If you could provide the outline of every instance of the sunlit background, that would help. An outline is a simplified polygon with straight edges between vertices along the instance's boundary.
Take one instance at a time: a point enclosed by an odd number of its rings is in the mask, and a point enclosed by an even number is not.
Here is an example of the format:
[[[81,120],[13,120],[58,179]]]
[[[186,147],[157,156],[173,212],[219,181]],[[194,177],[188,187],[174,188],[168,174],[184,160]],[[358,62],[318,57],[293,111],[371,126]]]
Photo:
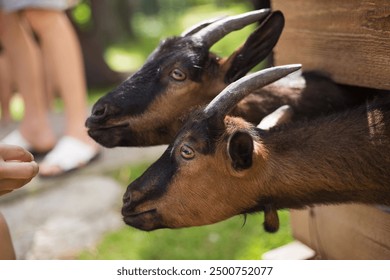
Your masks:
[[[89,1],[85,0],[68,13],[77,29],[84,53],[89,92],[89,104],[91,105],[100,97],[140,67],[151,52],[162,38],[178,35],[193,24],[208,18],[241,13],[253,9],[253,1],[193,0],[189,1],[175,0],[142,0]],[[266,233],[263,229],[263,214],[238,217],[210,226],[175,230],[159,230],[148,233],[123,226],[120,230],[107,234],[95,248],[82,252],[74,257],[78,259],[260,259],[262,254],[271,249],[292,241],[288,211],[280,211],[281,229],[275,234]],[[240,31],[231,33],[211,49],[220,56],[231,54],[256,26],[252,25]],[[133,166],[125,166],[109,175],[120,181],[124,191],[129,182],[141,174],[150,163],[143,162]],[[11,103],[11,110],[14,121],[23,117],[23,100],[16,94]],[[52,108],[57,112],[61,112],[63,104],[56,98]]]

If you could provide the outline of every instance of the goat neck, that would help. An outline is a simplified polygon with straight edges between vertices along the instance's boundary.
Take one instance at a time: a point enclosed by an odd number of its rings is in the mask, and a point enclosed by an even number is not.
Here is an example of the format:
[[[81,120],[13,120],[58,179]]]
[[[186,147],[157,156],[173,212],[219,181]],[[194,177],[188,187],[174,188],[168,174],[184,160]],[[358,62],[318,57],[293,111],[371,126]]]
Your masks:
[[[319,203],[324,204],[350,202],[373,203],[390,205],[390,129],[388,125],[390,121],[390,99],[386,103],[363,106],[358,109],[339,114],[329,116],[312,122],[291,124],[285,127],[273,129],[269,132],[263,133],[260,143],[261,148],[258,152],[257,158],[266,158],[263,171],[264,176],[261,180],[262,192],[260,196],[260,204],[265,205],[271,203],[276,208],[298,208]]]

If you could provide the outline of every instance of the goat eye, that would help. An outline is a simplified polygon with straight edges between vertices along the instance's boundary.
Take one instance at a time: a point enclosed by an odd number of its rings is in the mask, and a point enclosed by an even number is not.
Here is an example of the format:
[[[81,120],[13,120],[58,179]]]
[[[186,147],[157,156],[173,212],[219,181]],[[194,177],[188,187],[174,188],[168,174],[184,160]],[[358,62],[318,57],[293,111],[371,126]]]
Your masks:
[[[186,79],[186,74],[182,71],[179,69],[175,69],[171,72],[170,76],[174,79],[178,81],[182,81]]]
[[[183,158],[188,160],[194,158],[195,154],[192,148],[189,147],[185,145],[183,145],[180,149],[180,153]]]

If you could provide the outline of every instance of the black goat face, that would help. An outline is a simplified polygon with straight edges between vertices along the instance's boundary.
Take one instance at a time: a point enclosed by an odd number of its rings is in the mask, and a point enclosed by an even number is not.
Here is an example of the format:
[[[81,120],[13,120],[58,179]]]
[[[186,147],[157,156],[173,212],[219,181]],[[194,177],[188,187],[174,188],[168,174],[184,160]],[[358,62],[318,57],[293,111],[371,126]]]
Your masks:
[[[212,20],[195,26],[178,37],[170,38],[162,42],[150,56],[143,67],[136,73],[125,81],[117,88],[98,101],[86,123],[89,130],[89,135],[99,143],[107,147],[122,146],[146,146],[171,143],[181,125],[181,118],[188,115],[191,110],[209,103],[215,96],[229,84],[242,77],[269,54],[280,36],[284,23],[282,12],[271,12],[265,9],[245,13],[241,15]],[[243,45],[227,58],[219,59],[209,51],[210,47],[229,33],[242,28],[257,21],[262,21],[261,25],[251,34]]]
[[[131,76],[118,87],[97,101],[93,107],[91,116],[86,120],[86,125],[89,130],[89,135],[99,143],[106,147],[121,146],[145,146],[169,143],[181,125],[180,119],[184,112],[188,112],[190,107],[208,102],[212,97],[204,97],[212,85],[208,84],[208,89],[202,90],[202,77],[207,71],[207,76],[212,76],[218,66],[217,59],[213,56],[209,56],[208,50],[204,49],[195,42],[186,37],[178,37],[165,40],[160,45],[150,56],[144,66],[137,72]]]

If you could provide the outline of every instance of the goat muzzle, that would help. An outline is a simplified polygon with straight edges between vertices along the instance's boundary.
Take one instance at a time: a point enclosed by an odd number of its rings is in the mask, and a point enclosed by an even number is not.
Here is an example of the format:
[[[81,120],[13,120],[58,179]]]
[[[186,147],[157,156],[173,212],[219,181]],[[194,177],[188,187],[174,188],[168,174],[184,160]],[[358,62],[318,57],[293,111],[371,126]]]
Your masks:
[[[161,221],[157,212],[157,209],[155,208],[142,209],[142,207],[136,207],[139,205],[136,203],[132,203],[132,196],[126,192],[123,199],[123,206],[121,211],[123,218],[124,222],[128,225],[141,230],[150,231],[155,229],[162,228]]]

